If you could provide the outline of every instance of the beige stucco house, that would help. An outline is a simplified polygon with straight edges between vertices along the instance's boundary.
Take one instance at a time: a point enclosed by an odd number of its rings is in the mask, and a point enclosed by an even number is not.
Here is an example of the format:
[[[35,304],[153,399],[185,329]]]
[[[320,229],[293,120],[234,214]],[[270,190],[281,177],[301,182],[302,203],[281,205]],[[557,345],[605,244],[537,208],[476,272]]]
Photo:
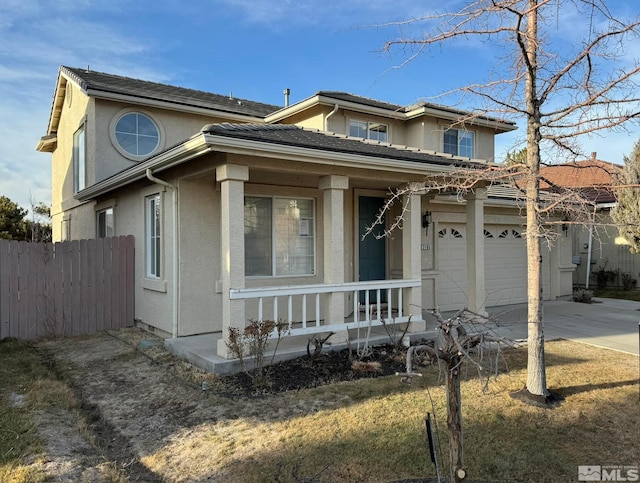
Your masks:
[[[526,252],[520,208],[502,189],[480,188],[465,198],[408,194],[404,200],[408,209],[401,228],[387,237],[363,236],[391,191],[465,163],[491,163],[494,158],[494,136],[517,128],[513,124],[490,118],[478,118],[459,130],[450,126],[467,113],[428,103],[401,106],[340,92],[319,92],[299,102],[283,107],[63,66],[59,72],[48,126],[36,149],[52,153],[52,211],[54,240],[121,235],[136,236],[136,321],[167,338],[217,332],[221,334],[217,355],[228,356],[224,339],[230,326],[242,327],[250,319],[278,318],[292,323],[292,334],[306,337],[331,330],[342,333],[364,324],[378,324],[390,312],[397,323],[412,317],[411,331],[424,330],[423,310],[437,306],[443,311],[467,307],[480,312],[491,306],[526,302]],[[544,298],[558,298],[572,293],[571,243],[558,236],[558,243],[543,252]],[[396,205],[387,216],[386,223],[400,212]]]

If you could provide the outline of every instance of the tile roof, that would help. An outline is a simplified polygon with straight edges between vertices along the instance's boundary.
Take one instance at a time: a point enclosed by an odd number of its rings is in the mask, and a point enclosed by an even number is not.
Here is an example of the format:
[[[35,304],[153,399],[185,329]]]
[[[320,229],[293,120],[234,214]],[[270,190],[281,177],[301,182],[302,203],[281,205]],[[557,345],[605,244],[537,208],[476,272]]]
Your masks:
[[[617,165],[593,158],[588,160],[574,162],[558,165],[545,166],[540,169],[541,181],[540,186],[542,190],[556,191],[563,188],[577,189],[594,202],[603,203],[615,201],[615,196],[611,188],[614,183],[613,174],[621,168]]]
[[[202,132],[215,135],[306,148],[399,160],[418,162],[428,164],[455,166],[478,164],[444,154],[436,154],[430,151],[378,142],[340,135],[318,130],[314,130],[288,124],[241,124],[221,123],[204,126]]]
[[[345,102],[349,102],[387,110],[401,112],[405,112],[405,107],[400,105],[390,103],[369,98],[339,91],[318,91],[315,95],[330,98]]]
[[[106,73],[96,72],[90,70],[63,66],[60,71],[76,82],[85,90],[101,91],[107,93],[129,95],[152,100],[163,101],[188,106],[203,108],[256,117],[264,117],[268,114],[280,109],[282,106],[273,105],[191,89],[125,77]]]

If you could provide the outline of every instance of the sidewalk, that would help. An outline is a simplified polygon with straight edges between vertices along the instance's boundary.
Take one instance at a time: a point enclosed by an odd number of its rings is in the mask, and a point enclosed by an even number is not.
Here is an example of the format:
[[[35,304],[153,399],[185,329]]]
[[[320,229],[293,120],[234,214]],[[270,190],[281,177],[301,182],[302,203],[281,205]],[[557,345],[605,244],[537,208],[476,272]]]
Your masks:
[[[640,302],[625,300],[601,298],[595,298],[593,304],[585,304],[565,300],[545,301],[543,307],[545,340],[562,338],[639,355],[639,338]],[[489,313],[501,320],[499,334],[515,340],[527,339],[527,304],[518,305],[492,308]]]

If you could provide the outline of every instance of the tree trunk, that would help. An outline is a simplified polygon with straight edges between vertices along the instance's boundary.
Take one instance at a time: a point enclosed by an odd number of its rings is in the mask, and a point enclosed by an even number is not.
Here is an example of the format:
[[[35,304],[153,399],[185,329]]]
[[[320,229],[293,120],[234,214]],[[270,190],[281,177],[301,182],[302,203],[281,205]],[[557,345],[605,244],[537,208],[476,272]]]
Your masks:
[[[540,102],[537,96],[537,44],[538,40],[537,23],[537,0],[530,0],[526,35],[522,41],[526,48],[527,71],[526,76],[527,138],[526,205],[527,225],[526,229],[528,276],[528,344],[527,389],[532,395],[547,396],[546,377],[544,355],[544,335],[542,313],[541,280],[541,253],[540,249],[541,231],[541,221],[538,217],[539,209],[539,172],[541,161],[540,153],[541,127]]]
[[[460,384],[460,356],[456,355],[449,358],[446,374],[447,412],[447,422],[449,438],[450,456],[451,482],[460,483],[464,481],[466,474],[464,467],[463,438],[462,427]]]

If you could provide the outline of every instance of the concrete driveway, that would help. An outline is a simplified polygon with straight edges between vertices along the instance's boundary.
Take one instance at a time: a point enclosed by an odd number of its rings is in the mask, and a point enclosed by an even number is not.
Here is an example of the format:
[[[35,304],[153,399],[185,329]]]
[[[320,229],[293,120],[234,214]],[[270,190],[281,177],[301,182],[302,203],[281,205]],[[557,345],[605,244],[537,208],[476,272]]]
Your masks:
[[[562,338],[639,355],[640,302],[602,298],[594,298],[594,303],[587,304],[564,300],[544,301],[544,331],[546,340]],[[500,307],[489,309],[490,314],[498,318],[501,326],[499,332],[504,336],[516,340],[527,339],[527,308],[525,303],[519,305]]]

